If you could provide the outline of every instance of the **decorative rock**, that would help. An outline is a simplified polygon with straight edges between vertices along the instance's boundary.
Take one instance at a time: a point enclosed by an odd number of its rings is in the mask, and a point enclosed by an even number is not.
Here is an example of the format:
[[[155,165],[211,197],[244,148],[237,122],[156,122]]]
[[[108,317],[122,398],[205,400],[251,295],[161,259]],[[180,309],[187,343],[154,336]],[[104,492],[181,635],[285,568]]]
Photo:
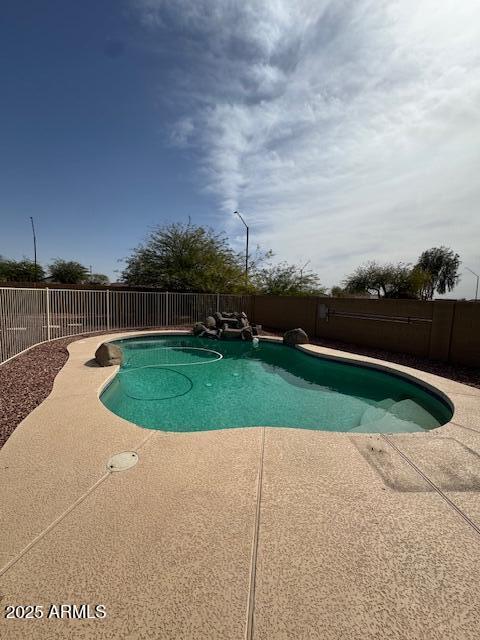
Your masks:
[[[241,330],[237,328],[225,328],[222,333],[222,337],[227,338],[240,338],[241,336]]]
[[[194,326],[192,331],[194,335],[211,339],[234,338],[251,341],[256,332],[250,325],[247,316],[244,312],[225,312],[215,311],[212,315],[207,317],[205,323],[197,322]]]
[[[252,327],[248,326],[241,329],[241,336],[242,340],[248,341],[252,341],[253,340],[253,336]]]
[[[303,329],[299,328],[294,329],[290,330],[285,333],[283,339],[283,343],[287,345],[292,346],[298,344],[302,344],[309,343],[309,337]]]
[[[213,329],[217,326],[216,323],[216,319],[212,316],[208,316],[206,319],[205,326],[209,329]]]
[[[198,336],[206,331],[207,331],[207,327],[202,323],[201,322],[197,322],[193,327],[193,334]]]
[[[216,329],[207,329],[203,332],[202,337],[203,337],[211,339],[219,339],[219,337],[220,331]]]
[[[122,352],[120,348],[116,345],[109,343],[102,343],[97,349],[95,353],[95,358],[98,364],[103,367],[116,365],[120,365],[122,361]]]
[[[240,328],[239,325],[239,320],[236,318],[234,318],[223,316],[222,315],[221,320],[217,320],[217,325],[219,321],[220,322],[220,326],[225,326],[225,325],[232,328]]]

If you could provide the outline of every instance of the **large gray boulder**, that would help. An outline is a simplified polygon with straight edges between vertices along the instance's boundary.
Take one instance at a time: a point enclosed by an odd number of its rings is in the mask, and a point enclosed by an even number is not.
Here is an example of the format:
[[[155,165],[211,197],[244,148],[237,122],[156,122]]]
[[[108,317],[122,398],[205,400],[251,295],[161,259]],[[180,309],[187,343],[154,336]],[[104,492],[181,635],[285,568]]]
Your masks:
[[[208,316],[206,319],[205,326],[209,329],[213,329],[217,326],[216,323],[216,319],[212,316]]]
[[[192,331],[194,335],[202,335],[207,331],[207,327],[202,323],[198,322],[194,324]]]
[[[102,343],[97,349],[95,353],[95,359],[99,365],[103,367],[117,365],[121,365],[122,361],[122,352],[120,348],[116,345],[106,342],[108,343]]]
[[[287,345],[292,346],[298,344],[302,344],[309,343],[309,337],[303,329],[299,328],[294,329],[290,330],[285,333],[283,339],[283,343]]]
[[[210,339],[220,339],[221,335],[221,330],[214,328],[216,329],[207,329],[202,335],[202,337]]]
[[[252,341],[253,339],[253,332],[251,327],[250,326],[246,326],[241,329],[241,336],[242,340],[247,341]]]

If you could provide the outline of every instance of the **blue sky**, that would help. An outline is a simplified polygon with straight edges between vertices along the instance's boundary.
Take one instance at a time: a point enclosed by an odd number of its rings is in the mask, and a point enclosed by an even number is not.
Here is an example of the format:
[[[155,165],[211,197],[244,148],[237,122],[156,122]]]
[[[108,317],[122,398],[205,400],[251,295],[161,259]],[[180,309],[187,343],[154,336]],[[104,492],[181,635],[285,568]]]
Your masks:
[[[189,218],[225,231],[240,250],[244,231],[231,212],[238,207],[250,222],[253,241],[273,250],[279,259],[311,264],[326,285],[336,284],[357,265],[368,260],[413,262],[423,249],[444,243],[460,253],[464,264],[480,272],[480,182],[477,177],[480,164],[480,4],[475,0],[458,2],[425,0],[297,0],[246,0],[241,3],[225,0],[121,0],[96,2],[3,0],[0,27],[0,185],[1,255],[17,258],[31,254],[30,214],[36,219],[39,259],[43,264],[59,256],[80,261],[114,278],[121,258],[139,243],[152,225]],[[474,279],[466,272],[454,295],[472,296]]]

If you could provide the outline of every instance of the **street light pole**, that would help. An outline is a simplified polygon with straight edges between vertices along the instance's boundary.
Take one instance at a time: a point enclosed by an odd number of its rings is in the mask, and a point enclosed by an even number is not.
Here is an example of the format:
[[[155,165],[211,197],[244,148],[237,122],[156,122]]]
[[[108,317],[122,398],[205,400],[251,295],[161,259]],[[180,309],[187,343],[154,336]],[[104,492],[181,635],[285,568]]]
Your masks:
[[[233,213],[236,214],[240,219],[244,225],[246,229],[246,243],[245,264],[245,277],[247,281],[248,279],[248,266],[249,244],[249,228],[245,221],[241,215],[237,210]]]
[[[476,284],[475,301],[477,301],[478,297],[479,281],[480,277],[479,274],[478,274],[469,268],[467,267],[465,267],[468,271],[472,273],[476,278]]]
[[[33,236],[34,256],[34,277],[35,283],[37,280],[37,260],[36,241],[36,237],[34,224],[33,217],[30,216],[31,223]]]

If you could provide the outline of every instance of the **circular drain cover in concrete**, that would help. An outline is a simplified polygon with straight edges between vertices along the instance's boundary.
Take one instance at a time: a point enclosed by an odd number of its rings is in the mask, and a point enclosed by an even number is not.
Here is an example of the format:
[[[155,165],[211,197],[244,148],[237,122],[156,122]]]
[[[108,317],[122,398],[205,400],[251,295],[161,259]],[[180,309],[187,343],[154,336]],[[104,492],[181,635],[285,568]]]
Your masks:
[[[124,471],[132,467],[137,464],[138,460],[138,455],[134,452],[129,451],[116,454],[109,459],[107,463],[107,470],[114,472]]]

